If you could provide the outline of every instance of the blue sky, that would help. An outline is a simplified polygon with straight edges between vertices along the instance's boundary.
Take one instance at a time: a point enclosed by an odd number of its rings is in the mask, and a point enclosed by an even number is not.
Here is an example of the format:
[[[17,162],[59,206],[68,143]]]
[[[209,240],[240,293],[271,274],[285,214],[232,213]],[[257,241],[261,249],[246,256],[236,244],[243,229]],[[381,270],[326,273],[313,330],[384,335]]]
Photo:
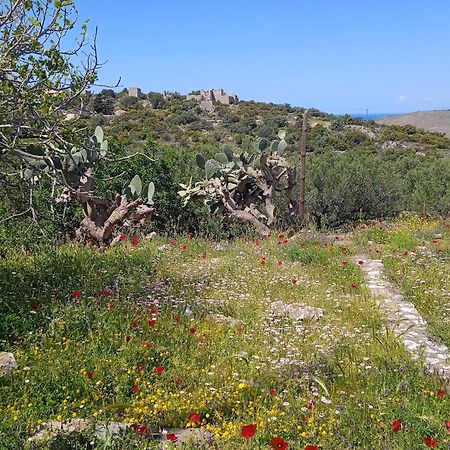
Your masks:
[[[187,93],[196,89],[221,87],[245,100],[267,101],[318,108],[324,111],[338,113],[383,112],[389,113],[433,109],[450,109],[450,0],[444,0],[276,0],[227,0],[129,0],[125,2],[110,0],[75,0],[82,18],[91,18],[90,29],[98,25],[98,45],[100,57],[108,61],[100,73],[101,83],[114,83],[120,75],[123,86],[140,86],[144,92],[169,90]]]

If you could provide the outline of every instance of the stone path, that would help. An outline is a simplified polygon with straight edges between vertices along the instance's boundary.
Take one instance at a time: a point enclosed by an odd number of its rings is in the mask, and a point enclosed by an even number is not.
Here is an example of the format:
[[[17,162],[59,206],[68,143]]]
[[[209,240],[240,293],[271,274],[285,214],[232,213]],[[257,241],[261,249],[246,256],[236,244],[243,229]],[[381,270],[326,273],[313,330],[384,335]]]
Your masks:
[[[384,268],[381,260],[373,260],[364,255],[355,256],[355,262],[363,261],[361,267],[365,274],[368,286],[372,294],[385,315],[388,326],[412,354],[414,359],[423,358],[428,369],[450,380],[450,356],[449,349],[444,345],[434,342],[427,329],[427,324],[411,302],[407,301],[401,292],[384,277]]]

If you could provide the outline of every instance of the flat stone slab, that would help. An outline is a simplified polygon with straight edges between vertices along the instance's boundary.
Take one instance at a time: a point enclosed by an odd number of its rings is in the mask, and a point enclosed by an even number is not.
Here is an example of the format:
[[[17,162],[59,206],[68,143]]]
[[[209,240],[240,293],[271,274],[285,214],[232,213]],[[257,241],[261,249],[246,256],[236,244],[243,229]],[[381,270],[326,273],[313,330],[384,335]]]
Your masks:
[[[435,342],[428,331],[426,322],[411,302],[407,301],[397,287],[387,280],[384,274],[384,267],[381,260],[371,259],[364,255],[359,255],[354,258],[355,262],[363,261],[361,268],[364,272],[369,290],[376,299],[379,307],[384,313],[387,324],[396,336],[400,338],[407,350],[412,353],[414,359],[423,358],[428,369],[450,380],[450,355],[449,350],[445,345]]]
[[[277,316],[284,316],[296,321],[312,321],[319,320],[323,315],[323,311],[322,309],[303,304],[287,304],[281,301],[278,301],[271,303],[270,308],[271,313]]]
[[[92,429],[94,436],[100,437],[110,435],[116,435],[131,429],[132,431],[133,427],[130,423],[112,421],[105,423],[98,422],[88,419],[72,419],[67,421],[51,420],[39,426],[38,432],[28,439],[29,442],[41,443],[53,439],[61,434],[77,433]],[[169,429],[161,431],[148,429],[145,433],[145,437],[150,440],[159,441],[158,445],[161,450],[169,448],[169,444],[177,446],[184,443],[193,442],[199,445],[205,444],[212,440],[212,433],[201,428],[189,428],[185,429]],[[172,437],[175,435],[174,440],[169,440],[168,436]]]
[[[8,376],[12,374],[14,370],[18,369],[18,365],[13,354],[8,352],[0,352],[0,376]]]

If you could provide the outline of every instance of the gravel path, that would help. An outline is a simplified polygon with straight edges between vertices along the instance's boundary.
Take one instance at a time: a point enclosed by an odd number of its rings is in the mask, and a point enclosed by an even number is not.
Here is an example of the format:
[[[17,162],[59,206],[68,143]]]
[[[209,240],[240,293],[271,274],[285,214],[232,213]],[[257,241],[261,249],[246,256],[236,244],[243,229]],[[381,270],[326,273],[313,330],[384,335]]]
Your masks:
[[[423,358],[428,369],[450,380],[450,353],[447,347],[434,341],[428,331],[426,322],[412,303],[406,300],[401,292],[384,277],[384,268],[381,260],[373,260],[364,255],[355,256],[355,262],[363,261],[361,267],[365,274],[368,286],[372,294],[377,300],[378,305],[384,313],[388,326],[411,353],[415,359]]]

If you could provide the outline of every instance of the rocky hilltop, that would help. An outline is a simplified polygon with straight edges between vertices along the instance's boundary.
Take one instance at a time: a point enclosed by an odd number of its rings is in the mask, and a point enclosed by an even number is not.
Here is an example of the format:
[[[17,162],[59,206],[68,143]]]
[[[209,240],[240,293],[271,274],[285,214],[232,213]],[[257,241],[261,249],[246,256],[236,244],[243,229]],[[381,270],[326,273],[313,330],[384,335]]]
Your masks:
[[[376,120],[376,123],[388,125],[410,125],[420,129],[432,132],[443,133],[450,138],[450,110],[436,110],[434,111],[429,111],[415,112],[406,114],[382,117]]]

